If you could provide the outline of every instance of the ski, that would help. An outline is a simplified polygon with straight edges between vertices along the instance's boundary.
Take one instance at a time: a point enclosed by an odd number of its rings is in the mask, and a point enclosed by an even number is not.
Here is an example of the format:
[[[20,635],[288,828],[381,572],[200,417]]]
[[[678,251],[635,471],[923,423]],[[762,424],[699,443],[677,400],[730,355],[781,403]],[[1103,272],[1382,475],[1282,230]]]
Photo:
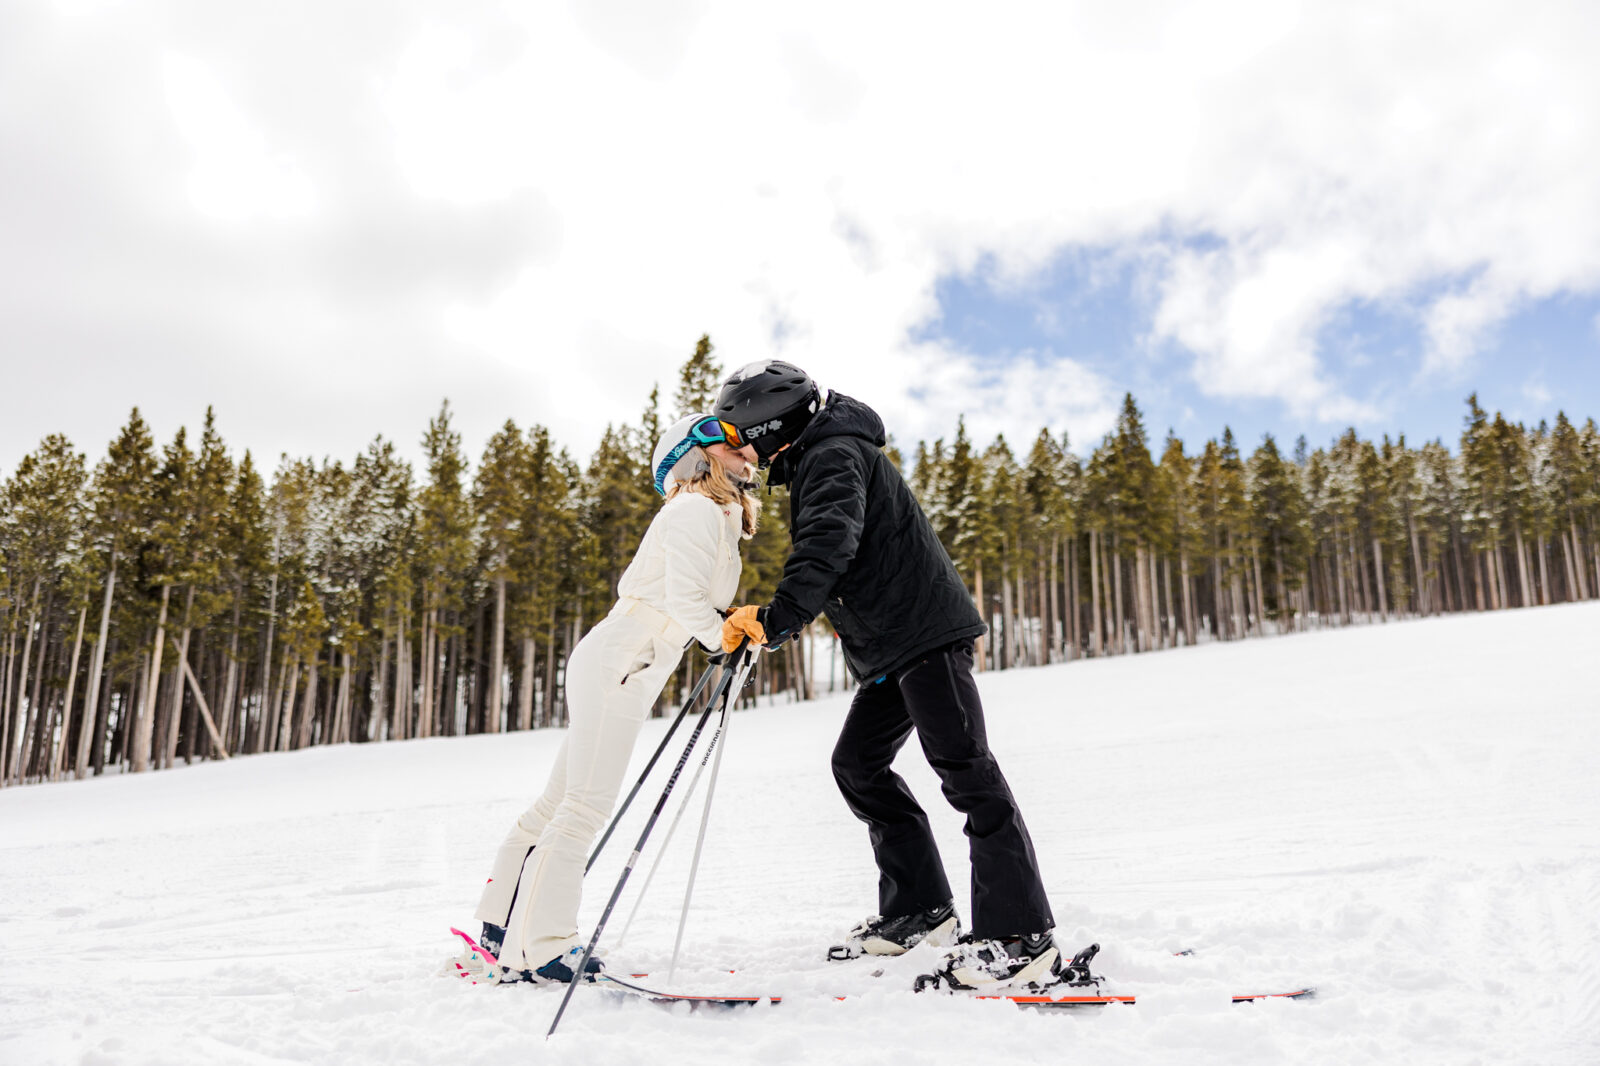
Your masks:
[[[739,1007],[764,1003],[781,1004],[785,997],[778,995],[715,993],[700,994],[667,992],[649,988],[615,976],[603,975],[593,986],[599,988],[611,987],[622,993],[662,1004],[685,1003],[695,1006]],[[1025,1008],[1078,1008],[1137,1003],[1137,996],[1088,993],[1068,988],[1054,995],[1048,989],[1007,994],[952,992],[945,995],[988,1001],[1008,1001]],[[1314,989],[1307,987],[1279,992],[1239,994],[1231,997],[1231,1002],[1237,1003],[1276,998],[1296,999],[1312,997]],[[851,997],[845,995],[832,995],[830,999],[840,1002]]]

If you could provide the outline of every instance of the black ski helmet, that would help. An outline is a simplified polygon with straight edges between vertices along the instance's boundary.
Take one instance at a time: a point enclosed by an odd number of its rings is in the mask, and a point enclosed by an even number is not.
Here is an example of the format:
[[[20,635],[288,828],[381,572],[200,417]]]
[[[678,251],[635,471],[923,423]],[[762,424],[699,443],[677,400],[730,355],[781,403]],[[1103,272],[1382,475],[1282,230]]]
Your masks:
[[[769,359],[751,363],[734,372],[722,386],[713,411],[729,432],[728,442],[736,447],[751,444],[763,463],[770,461],[783,447],[797,439],[820,407],[820,391],[807,373],[789,362]]]

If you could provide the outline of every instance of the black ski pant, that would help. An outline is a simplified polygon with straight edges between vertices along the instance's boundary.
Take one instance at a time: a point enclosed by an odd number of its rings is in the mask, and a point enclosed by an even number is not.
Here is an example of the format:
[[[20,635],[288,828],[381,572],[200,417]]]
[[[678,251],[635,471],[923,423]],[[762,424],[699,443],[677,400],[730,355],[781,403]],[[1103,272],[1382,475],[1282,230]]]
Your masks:
[[[891,764],[913,729],[949,803],[965,816],[970,849],[973,936],[986,939],[1036,933],[1053,928],[1053,918],[1040,876],[1033,845],[1011,792],[988,746],[980,699],[972,674],[972,648],[961,643],[934,650],[876,681],[862,685],[853,700],[831,760],[835,778],[852,812],[867,825],[879,872],[879,912],[888,917],[900,916],[943,904],[953,898],[926,815]]]

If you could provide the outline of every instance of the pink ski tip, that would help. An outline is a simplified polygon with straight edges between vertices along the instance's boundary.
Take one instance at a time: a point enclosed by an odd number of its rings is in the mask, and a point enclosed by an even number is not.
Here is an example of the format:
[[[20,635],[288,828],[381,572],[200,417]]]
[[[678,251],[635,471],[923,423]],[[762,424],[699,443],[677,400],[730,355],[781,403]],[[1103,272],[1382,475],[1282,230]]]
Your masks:
[[[469,935],[461,930],[451,927],[450,932],[463,939],[470,948],[480,953],[488,960],[491,965],[499,965],[497,958]]]

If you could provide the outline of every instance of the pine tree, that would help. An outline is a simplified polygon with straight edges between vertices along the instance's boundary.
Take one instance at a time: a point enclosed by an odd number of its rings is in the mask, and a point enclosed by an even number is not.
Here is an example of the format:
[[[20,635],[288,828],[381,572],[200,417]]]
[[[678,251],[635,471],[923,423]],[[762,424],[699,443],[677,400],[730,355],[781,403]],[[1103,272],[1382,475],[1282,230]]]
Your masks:
[[[426,738],[444,729],[452,732],[455,719],[454,676],[461,630],[457,616],[463,608],[466,576],[475,558],[471,540],[473,520],[465,483],[467,464],[461,449],[460,435],[451,428],[451,414],[446,400],[422,439],[429,477],[419,496],[417,557],[421,598],[421,701],[417,735]]]
[[[722,373],[719,363],[713,358],[714,347],[707,333],[698,340],[694,352],[680,369],[678,386],[674,396],[674,421],[696,413],[710,412],[720,389]]]
[[[494,611],[492,625],[486,724],[487,732],[500,732],[504,703],[503,683],[505,670],[504,645],[509,584],[513,576],[512,555],[517,543],[529,534],[520,526],[527,513],[524,490],[536,477],[529,448],[517,426],[510,420],[489,440],[474,484],[474,506],[480,525],[480,558],[484,576],[494,589]]]
[[[21,651],[14,683],[7,669],[8,702],[0,707],[0,784],[33,776],[50,727],[41,704],[41,691],[55,598],[70,576],[83,522],[86,469],[84,458],[63,435],[49,435],[22,460],[15,475],[0,490],[0,515],[5,516],[3,531],[6,597],[11,606],[7,637],[8,647],[16,640],[16,625],[21,622]]]

